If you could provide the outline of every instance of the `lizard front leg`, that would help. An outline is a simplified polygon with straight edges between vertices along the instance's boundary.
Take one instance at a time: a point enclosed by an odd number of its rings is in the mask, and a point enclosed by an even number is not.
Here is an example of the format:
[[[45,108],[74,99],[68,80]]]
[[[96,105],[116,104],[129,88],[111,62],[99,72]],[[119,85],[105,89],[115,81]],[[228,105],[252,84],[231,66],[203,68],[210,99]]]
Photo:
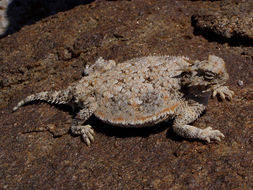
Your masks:
[[[187,138],[194,139],[198,139],[206,141],[209,143],[211,140],[215,140],[219,141],[221,140],[220,138],[225,136],[218,130],[213,130],[210,126],[205,129],[201,129],[187,124],[191,123],[197,119],[201,113],[205,110],[205,106],[196,102],[193,105],[185,104],[178,108],[177,115],[174,122],[173,127],[174,132],[180,136]]]
[[[213,97],[215,97],[218,93],[222,99],[223,100],[225,100],[227,98],[229,100],[231,100],[233,95],[234,95],[234,92],[231,90],[226,86],[221,86],[215,89],[214,90],[212,96]]]

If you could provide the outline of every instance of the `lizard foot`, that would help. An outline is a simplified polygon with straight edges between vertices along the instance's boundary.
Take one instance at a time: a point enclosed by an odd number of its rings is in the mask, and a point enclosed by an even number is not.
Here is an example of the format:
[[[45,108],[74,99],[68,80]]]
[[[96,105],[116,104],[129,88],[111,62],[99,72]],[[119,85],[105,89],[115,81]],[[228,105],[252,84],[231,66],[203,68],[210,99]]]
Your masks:
[[[214,90],[212,96],[215,97],[218,93],[222,99],[223,100],[225,100],[227,98],[229,100],[231,100],[233,95],[234,95],[234,92],[231,90],[226,86],[222,86]]]
[[[215,140],[220,141],[222,140],[219,138],[224,137],[222,138],[226,137],[218,130],[214,130],[210,127],[207,127],[207,128],[200,131],[199,135],[199,139],[207,141],[209,144],[211,140]]]
[[[71,127],[71,131],[72,133],[77,135],[81,135],[85,143],[89,146],[90,146],[90,143],[94,141],[94,133],[95,135],[94,131],[90,125],[86,125],[82,126],[73,126]]]

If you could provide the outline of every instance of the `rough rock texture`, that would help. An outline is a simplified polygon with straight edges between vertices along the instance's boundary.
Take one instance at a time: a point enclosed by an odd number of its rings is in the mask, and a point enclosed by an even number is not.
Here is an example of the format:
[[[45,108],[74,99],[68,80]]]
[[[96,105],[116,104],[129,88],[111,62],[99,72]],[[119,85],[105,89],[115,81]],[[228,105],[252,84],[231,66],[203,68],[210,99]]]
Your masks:
[[[210,35],[210,33],[216,34],[216,35],[228,40],[233,44],[234,43],[239,44],[248,45],[252,46],[253,42],[253,1],[229,0],[225,0],[218,3],[213,4],[200,10],[199,13],[193,15],[192,20],[194,25],[199,32],[206,36]]]
[[[231,47],[229,43],[222,43],[213,36],[212,41],[201,35],[195,35],[191,21],[192,15],[196,14],[200,8],[207,8],[221,2],[200,1],[148,0],[126,1],[107,1],[101,0],[84,5],[80,5],[72,9],[45,18],[32,25],[25,26],[19,31],[0,40],[0,144],[0,189],[170,189],[253,189],[253,109],[253,46],[241,46],[237,43]],[[214,126],[222,132],[226,137],[221,143],[206,144],[202,142],[184,140],[173,134],[171,130],[171,121],[163,123],[153,128],[144,129],[120,129],[105,125],[93,117],[89,122],[95,127],[96,137],[95,143],[89,148],[77,137],[71,136],[68,132],[70,123],[69,108],[63,107],[56,108],[44,103],[27,105],[17,112],[12,114],[11,110],[18,101],[32,93],[52,89],[57,90],[81,78],[85,64],[91,65],[100,56],[106,59],[113,59],[120,62],[135,57],[151,55],[183,55],[196,59],[204,59],[211,53],[220,56],[225,60],[230,78],[228,84],[235,93],[233,101],[224,104],[215,99],[210,100],[206,113],[194,124],[199,127]],[[237,85],[239,80],[244,82],[242,86]]]

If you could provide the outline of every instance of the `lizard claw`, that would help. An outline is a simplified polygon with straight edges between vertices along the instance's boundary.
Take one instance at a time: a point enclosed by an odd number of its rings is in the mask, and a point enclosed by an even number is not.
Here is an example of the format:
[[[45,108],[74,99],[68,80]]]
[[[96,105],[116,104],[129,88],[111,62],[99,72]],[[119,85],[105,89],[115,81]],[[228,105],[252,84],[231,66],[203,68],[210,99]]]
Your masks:
[[[222,86],[218,88],[213,91],[212,97],[215,97],[218,93],[222,99],[223,100],[225,100],[227,98],[228,100],[232,100],[232,97],[234,94],[235,93],[226,86]]]
[[[214,130],[210,127],[206,127],[208,128],[202,130],[200,133],[200,139],[207,141],[209,144],[211,141],[212,140],[221,141],[221,137],[224,138],[225,136],[218,130]]]
[[[91,142],[95,141],[94,140],[94,133],[95,135],[94,131],[90,125],[86,125],[82,126],[72,126],[71,128],[71,132],[74,134],[81,135],[85,143],[89,146],[90,146]]]

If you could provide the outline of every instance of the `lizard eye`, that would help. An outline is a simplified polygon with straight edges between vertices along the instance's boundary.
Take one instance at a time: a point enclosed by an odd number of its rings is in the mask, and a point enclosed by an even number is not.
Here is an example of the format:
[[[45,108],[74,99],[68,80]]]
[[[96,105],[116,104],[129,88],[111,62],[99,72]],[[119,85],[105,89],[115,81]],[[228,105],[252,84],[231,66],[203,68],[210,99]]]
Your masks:
[[[208,80],[212,80],[214,77],[215,75],[216,74],[210,71],[205,71],[204,76],[204,78]]]

